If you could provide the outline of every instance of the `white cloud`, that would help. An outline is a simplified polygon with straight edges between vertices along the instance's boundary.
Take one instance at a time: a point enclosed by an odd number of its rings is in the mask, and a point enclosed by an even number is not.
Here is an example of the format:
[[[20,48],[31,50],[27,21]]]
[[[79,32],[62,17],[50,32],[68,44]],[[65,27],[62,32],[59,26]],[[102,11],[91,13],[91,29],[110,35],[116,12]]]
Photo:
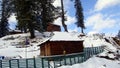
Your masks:
[[[65,9],[69,9],[71,4],[73,4],[72,1],[68,0],[63,0],[64,6]],[[57,6],[61,6],[61,0],[54,0],[56,1],[52,4],[57,7]]]
[[[120,0],[97,0],[97,2],[94,8],[95,8],[95,11],[100,11],[105,8],[108,8],[113,6],[120,5]]]
[[[67,13],[65,16],[66,16],[67,20],[68,21],[65,21],[66,26],[67,25],[70,25],[76,22],[76,18],[71,16]],[[65,11],[71,8],[70,6],[73,5],[73,2],[69,0],[63,0],[64,4]],[[61,18],[59,18],[53,22],[55,23],[55,24],[63,26],[62,25]],[[61,6],[61,0],[55,0],[55,2],[53,4],[56,6]]]
[[[76,18],[68,15],[66,15],[67,17],[67,21],[65,21],[66,26],[67,25],[70,25],[76,22]],[[62,26],[62,23],[61,18],[59,18],[53,22],[56,24]]]
[[[100,13],[96,13],[98,14],[95,14],[87,18],[86,21],[85,25],[88,27],[90,27],[88,26],[92,27],[93,31],[99,32],[100,31],[105,29],[109,29],[114,27],[116,25],[117,21],[116,20],[111,18],[108,16],[107,17],[104,15]]]
[[[65,21],[65,24],[70,25],[76,22],[76,18],[71,16],[67,15],[67,21]]]
[[[72,1],[68,0],[63,0],[64,2],[65,7],[64,5],[65,9],[71,9],[72,6],[73,8],[74,4]]]

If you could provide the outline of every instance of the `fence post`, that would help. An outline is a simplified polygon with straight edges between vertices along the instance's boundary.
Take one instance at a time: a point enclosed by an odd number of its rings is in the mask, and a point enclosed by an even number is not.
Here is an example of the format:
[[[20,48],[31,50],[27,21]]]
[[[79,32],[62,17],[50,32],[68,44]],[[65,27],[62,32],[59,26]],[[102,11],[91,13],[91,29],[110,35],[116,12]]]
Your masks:
[[[78,59],[78,63],[80,63],[79,56],[77,57]]]
[[[66,58],[64,56],[64,65],[66,65]]]
[[[70,65],[72,65],[72,61],[70,56]]]
[[[74,57],[74,64],[76,64],[76,57]]]
[[[55,68],[55,64],[56,66],[55,61],[53,61],[54,65],[54,67],[52,68]]]
[[[0,60],[0,67],[2,68],[2,60]]]
[[[97,49],[97,53],[96,51],[97,54],[100,53],[99,48],[98,46]]]
[[[104,47],[102,45],[102,53],[104,51]]]
[[[59,62],[61,67],[61,64],[62,66],[61,60]]]
[[[11,60],[9,60],[9,68],[11,68]]]
[[[44,68],[44,58],[41,58],[42,64],[42,68]]]
[[[26,59],[26,68],[28,68],[28,59]]]
[[[95,47],[94,52],[95,55],[97,51],[97,50]]]
[[[96,48],[93,48],[93,55],[95,55]]]
[[[50,64],[48,59],[48,68],[50,68]]]
[[[48,68],[55,68],[55,61],[54,60],[50,61],[52,60],[48,60]]]
[[[17,59],[18,68],[19,68],[19,59]]]
[[[103,47],[101,45],[101,52],[103,52]]]
[[[34,68],[36,68],[36,63],[35,58],[33,58],[34,64]]]

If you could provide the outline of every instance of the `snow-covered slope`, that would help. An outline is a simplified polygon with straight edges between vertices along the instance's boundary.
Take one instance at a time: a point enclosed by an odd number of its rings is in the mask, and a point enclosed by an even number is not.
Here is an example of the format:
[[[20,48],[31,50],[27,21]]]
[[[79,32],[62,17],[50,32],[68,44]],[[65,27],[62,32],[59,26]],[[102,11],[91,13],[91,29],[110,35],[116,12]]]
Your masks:
[[[95,56],[91,58],[85,62],[84,62],[80,64],[75,64],[71,66],[62,66],[58,68],[120,68],[120,61],[115,60],[113,61],[114,60],[109,60],[97,57],[96,58]]]
[[[94,47],[101,46],[105,46],[105,51],[102,53],[98,55],[96,55],[87,60],[87,61],[80,64],[75,64],[71,66],[67,66],[69,65],[66,66],[62,66],[58,68],[120,68],[120,51],[117,44],[116,45],[112,43],[116,41],[112,40],[111,41],[111,37],[108,38],[108,36],[106,36],[99,34],[91,34],[93,35],[89,35],[81,38],[85,39],[84,40],[84,47]],[[104,39],[106,38],[111,42],[108,42]]]
[[[47,33],[40,33],[36,32],[36,38],[34,39],[30,39],[29,37],[29,33],[24,34],[20,34],[10,35],[0,38],[0,56],[4,56],[6,58],[30,58],[37,57],[40,53],[40,51],[38,45],[44,42],[48,39],[49,39],[49,37],[50,33],[46,32]]]
[[[71,66],[63,66],[59,68],[81,68],[79,67],[86,68],[120,68],[120,51],[118,47],[120,46],[117,45],[112,43],[116,42],[113,40],[111,40],[111,37],[105,36],[101,34],[95,34],[84,36],[82,37],[78,35],[80,34],[75,33],[71,33],[69,34],[76,37],[79,36],[79,38],[84,40],[84,47],[90,47],[105,46],[105,51],[102,53],[98,55],[91,58],[85,62],[80,64],[76,64]],[[51,38],[51,35],[55,35],[53,34],[48,32],[42,33],[40,33],[36,32],[36,38],[34,39],[29,39],[29,33],[24,34],[20,34],[10,35],[0,38],[0,56],[3,56],[9,59],[10,58],[31,58],[39,56],[40,52],[38,45],[45,42],[46,41]],[[26,42],[29,42],[29,44],[26,44]],[[56,34],[59,34],[58,31]],[[60,35],[58,36],[62,36],[64,35]],[[107,38],[107,42],[106,40]]]

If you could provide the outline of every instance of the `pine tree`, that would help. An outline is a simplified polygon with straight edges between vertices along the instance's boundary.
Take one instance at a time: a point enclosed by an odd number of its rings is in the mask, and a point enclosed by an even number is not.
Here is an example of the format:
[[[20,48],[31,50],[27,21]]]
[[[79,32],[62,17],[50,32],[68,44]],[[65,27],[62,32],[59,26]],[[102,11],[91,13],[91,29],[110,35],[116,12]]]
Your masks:
[[[79,0],[75,0],[75,6],[74,4],[76,11],[76,16],[77,22],[76,23],[77,27],[81,27],[81,32],[84,33],[83,29],[85,29],[84,21],[83,10],[81,3],[81,1]]]
[[[2,37],[2,29],[1,31],[2,27],[1,19],[2,15],[2,10],[0,10],[0,37]],[[2,1],[0,1],[0,8],[2,8]]]
[[[54,1],[55,0],[14,0],[15,10],[17,17],[19,24],[18,22],[18,27],[21,29],[28,28],[30,32],[31,36],[31,38],[32,38],[36,37],[34,35],[34,30],[42,31],[46,31],[47,27],[47,24],[51,22],[52,23],[54,21],[57,10],[52,4]]]
[[[11,14],[11,9],[10,11],[11,6],[10,5],[11,1],[9,0],[2,0],[1,3],[1,14],[0,27],[0,37],[2,37],[8,34],[9,33],[8,28],[9,30],[8,25],[8,18],[9,18]]]
[[[33,18],[33,9],[32,11],[33,5],[32,0],[14,0],[14,3],[15,7],[14,7],[16,14],[18,22],[18,28],[24,31],[25,33],[27,31],[27,27],[29,29],[30,33],[30,38],[34,38],[35,37],[34,33],[34,29]]]
[[[54,7],[52,3],[55,1],[53,0],[42,0],[41,3],[41,11],[42,9],[41,14],[41,21],[44,29],[46,32],[47,26],[48,23],[53,23],[53,21],[54,21],[56,17],[55,16],[57,12],[58,14],[58,9],[55,7]]]

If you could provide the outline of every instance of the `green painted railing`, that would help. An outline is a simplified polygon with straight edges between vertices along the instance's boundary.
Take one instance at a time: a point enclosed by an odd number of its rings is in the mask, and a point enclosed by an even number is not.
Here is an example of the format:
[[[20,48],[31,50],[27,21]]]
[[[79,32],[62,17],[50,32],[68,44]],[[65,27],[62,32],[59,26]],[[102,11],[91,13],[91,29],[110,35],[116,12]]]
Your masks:
[[[89,47],[84,49],[84,52],[80,53],[76,53],[67,55],[64,55],[50,56],[45,57],[41,56],[40,58],[36,58],[22,59],[18,59],[4,60],[0,60],[0,68],[54,68],[64,65],[72,65],[77,63],[81,63],[85,61],[94,55],[98,54],[102,52],[103,52],[104,48],[105,47],[99,46],[101,47],[91,47],[93,48]]]

